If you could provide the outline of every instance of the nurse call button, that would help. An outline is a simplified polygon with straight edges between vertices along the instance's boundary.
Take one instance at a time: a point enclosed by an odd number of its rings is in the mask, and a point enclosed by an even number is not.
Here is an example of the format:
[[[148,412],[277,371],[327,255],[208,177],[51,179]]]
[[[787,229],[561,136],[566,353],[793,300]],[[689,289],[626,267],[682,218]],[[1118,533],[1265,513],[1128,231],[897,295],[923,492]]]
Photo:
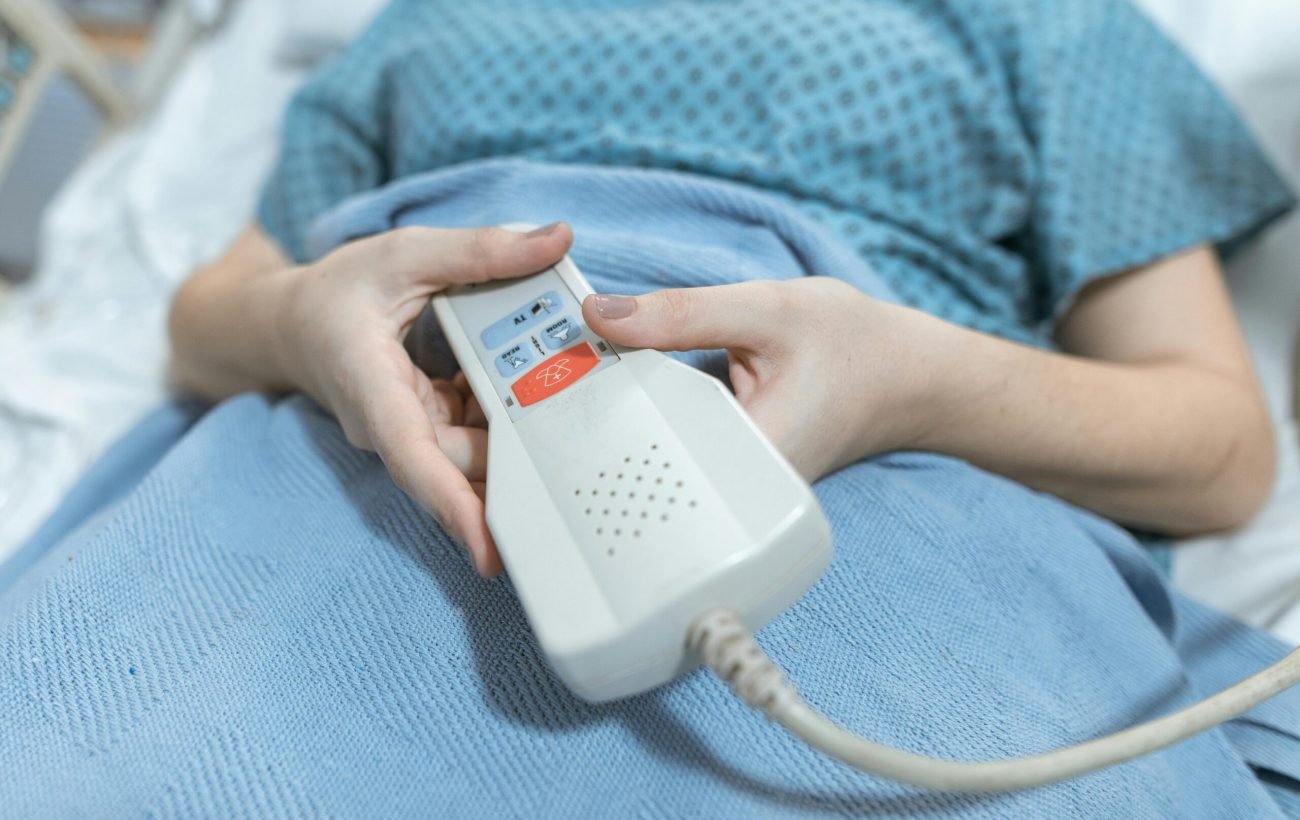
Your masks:
[[[549,357],[513,383],[512,390],[520,405],[526,407],[558,393],[577,381],[600,363],[600,358],[590,344],[583,342]]]

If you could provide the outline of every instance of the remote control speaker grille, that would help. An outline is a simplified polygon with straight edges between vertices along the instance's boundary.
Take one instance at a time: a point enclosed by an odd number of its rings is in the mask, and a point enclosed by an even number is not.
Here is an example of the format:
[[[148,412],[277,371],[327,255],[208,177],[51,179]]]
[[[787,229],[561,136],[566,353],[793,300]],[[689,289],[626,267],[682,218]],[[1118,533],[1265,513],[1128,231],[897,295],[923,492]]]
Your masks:
[[[657,443],[650,443],[638,452],[629,452],[615,458],[593,476],[589,484],[574,488],[570,496],[591,536],[603,547],[606,558],[616,558],[621,551],[651,545],[658,539],[668,538],[688,524],[699,506],[680,470],[674,469],[674,457]]]

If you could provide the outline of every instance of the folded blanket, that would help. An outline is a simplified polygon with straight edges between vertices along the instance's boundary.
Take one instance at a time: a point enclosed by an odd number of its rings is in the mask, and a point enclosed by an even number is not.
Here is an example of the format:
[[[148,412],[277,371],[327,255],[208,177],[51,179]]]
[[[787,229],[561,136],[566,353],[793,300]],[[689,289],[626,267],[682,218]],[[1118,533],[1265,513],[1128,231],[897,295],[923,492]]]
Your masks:
[[[577,701],[546,669],[507,579],[483,582],[432,519],[395,488],[377,458],[349,447],[336,424],[306,400],[244,396],[210,411],[149,470],[140,470],[139,446],[116,449],[86,480],[91,488],[110,488],[120,466],[145,475],[137,485],[89,519],[85,492],[46,529],[40,549],[0,596],[0,805],[15,816],[237,816],[732,817],[853,815],[1271,817],[1284,811],[1251,767],[1265,768],[1274,787],[1300,778],[1300,694],[1283,695],[1237,722],[1150,757],[1056,786],[1006,796],[931,795],[862,775],[813,752],[749,711],[703,670],[643,696],[599,707]],[[924,753],[958,759],[1027,754],[1084,739],[1176,708],[1281,656],[1282,644],[1171,593],[1131,535],[1096,516],[948,457],[900,453],[853,465],[818,482],[815,489],[833,525],[837,558],[810,594],[758,635],[814,704],[865,736]],[[510,165],[437,173],[370,196],[325,223],[318,245],[399,224],[473,224],[566,217],[577,229],[574,256],[598,288],[627,290],[764,276],[833,275],[876,289],[870,270],[795,212],[737,188],[671,174]],[[136,436],[157,453],[157,436]]]

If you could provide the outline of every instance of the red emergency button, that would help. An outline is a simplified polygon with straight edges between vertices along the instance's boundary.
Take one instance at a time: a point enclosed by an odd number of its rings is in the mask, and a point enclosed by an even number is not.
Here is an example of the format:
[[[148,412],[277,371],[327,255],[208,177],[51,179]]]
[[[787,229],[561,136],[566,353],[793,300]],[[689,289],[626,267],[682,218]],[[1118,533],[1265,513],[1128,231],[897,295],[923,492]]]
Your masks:
[[[521,406],[528,406],[559,392],[578,380],[599,364],[600,358],[590,344],[584,342],[553,355],[513,383],[512,389]]]

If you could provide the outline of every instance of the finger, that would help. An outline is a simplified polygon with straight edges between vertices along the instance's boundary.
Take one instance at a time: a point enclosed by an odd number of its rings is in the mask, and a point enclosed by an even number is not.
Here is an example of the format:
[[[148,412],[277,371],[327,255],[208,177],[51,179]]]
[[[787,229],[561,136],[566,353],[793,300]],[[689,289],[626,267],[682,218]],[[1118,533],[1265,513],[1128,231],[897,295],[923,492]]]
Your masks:
[[[606,295],[587,296],[582,307],[584,320],[599,335],[620,345],[670,350],[724,348],[756,351],[780,343],[783,326],[782,305],[788,300],[779,282],[757,281],[731,285],[654,291],[637,297]]]
[[[389,286],[385,296],[395,299],[403,299],[416,294],[426,294],[445,286],[517,277],[543,270],[558,261],[570,247],[573,237],[571,229],[563,223],[553,223],[528,233],[521,233],[498,228],[448,229],[420,227],[401,228],[355,243],[348,253],[367,255],[367,268],[381,267],[385,275],[379,278]]]
[[[741,400],[742,406],[755,424],[774,445],[788,457],[792,454],[785,452],[785,445],[788,440],[789,411],[788,402],[780,402],[768,393],[757,392]]]
[[[485,570],[479,570],[484,577],[491,578],[496,576],[505,568],[494,540],[485,527],[487,554],[484,560]],[[486,482],[471,482],[472,489],[481,500],[486,502]]]
[[[396,485],[423,506],[466,548],[477,571],[486,577],[494,573],[495,550],[487,531],[483,501],[474,491],[468,479],[440,448],[438,437],[426,411],[411,385],[398,376],[376,371],[361,386],[367,396],[364,415],[369,440],[389,471]]]
[[[463,370],[457,371],[451,380],[452,385],[463,395],[467,397],[472,394],[472,389],[468,383],[468,379]]]
[[[434,429],[440,448],[451,462],[461,471],[470,482],[485,480],[487,465],[487,432],[481,428],[464,426],[439,426]]]
[[[476,396],[471,394],[466,400],[464,419],[464,425],[467,427],[473,427],[486,430],[488,426],[486,416]]]
[[[817,468],[820,453],[816,453],[792,426],[791,408],[788,400],[782,398],[782,393],[768,390],[756,392],[743,399],[742,403],[747,413],[762,433],[784,456],[801,476],[811,482],[821,475]]]
[[[452,426],[458,426],[463,424],[464,414],[464,397],[449,381],[440,379],[429,379],[431,404],[426,401],[426,407],[430,412],[430,417],[434,422]]]
[[[477,399],[469,385],[468,380],[463,371],[458,371],[451,381],[452,385],[461,393],[465,400],[463,425],[469,427],[475,427],[487,429],[487,419]]]

